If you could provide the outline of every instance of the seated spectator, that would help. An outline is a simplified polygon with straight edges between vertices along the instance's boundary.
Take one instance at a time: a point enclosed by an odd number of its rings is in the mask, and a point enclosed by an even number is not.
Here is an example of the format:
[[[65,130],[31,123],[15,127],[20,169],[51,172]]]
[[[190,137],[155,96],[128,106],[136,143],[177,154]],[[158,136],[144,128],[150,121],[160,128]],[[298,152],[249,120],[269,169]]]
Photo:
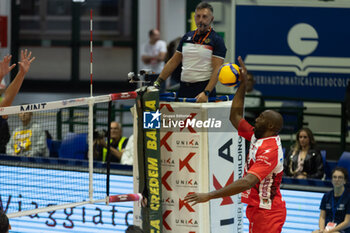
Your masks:
[[[320,206],[319,229],[312,232],[315,233],[324,233],[328,232],[345,233],[350,233],[350,192],[346,189],[346,184],[348,180],[348,173],[346,169],[341,167],[336,167],[332,172],[332,178],[333,190],[329,192],[324,194]]]
[[[19,114],[19,117],[22,122],[22,125],[17,127],[13,132],[9,142],[7,146],[7,150],[6,151],[8,155],[24,156],[29,157],[38,157],[36,156],[48,157],[49,153],[46,140],[46,135],[44,131],[41,126],[37,123],[31,121],[33,114],[32,112],[24,112]]]
[[[7,121],[7,119],[4,119],[1,115],[0,117],[0,154],[5,154],[6,152],[6,146],[9,141],[10,137],[9,128]]]
[[[302,128],[297,132],[296,137],[296,141],[289,152],[285,158],[284,163],[284,172],[286,176],[288,176],[300,179],[311,178],[319,179],[323,178],[324,174],[324,170],[322,157],[319,151],[315,147],[316,145],[313,134],[311,130],[307,128]]]
[[[1,210],[0,211],[0,233],[8,233],[11,228],[11,226],[9,222],[9,220],[5,213]]]
[[[111,122],[110,129],[110,144],[111,162],[120,163],[124,150],[128,141],[128,138],[122,136],[122,130],[121,125],[117,122]],[[95,152],[94,158],[97,160],[101,160],[104,162],[108,161],[107,160],[107,143],[106,139],[102,137],[95,139],[94,146],[96,148],[100,147],[102,148],[102,152],[97,154]],[[93,151],[97,152],[99,151],[95,150]]]

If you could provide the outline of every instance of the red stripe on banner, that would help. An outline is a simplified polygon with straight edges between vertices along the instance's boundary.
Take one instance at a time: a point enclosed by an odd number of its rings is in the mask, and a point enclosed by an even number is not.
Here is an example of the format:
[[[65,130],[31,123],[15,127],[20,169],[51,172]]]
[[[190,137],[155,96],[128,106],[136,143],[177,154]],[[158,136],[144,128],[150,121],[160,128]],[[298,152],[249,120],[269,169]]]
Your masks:
[[[221,202],[220,206],[232,204],[234,203],[231,197],[232,196],[227,196],[229,197],[223,197],[223,201]],[[222,188],[222,186],[216,178],[214,174],[213,176],[213,185],[215,188],[217,190]],[[234,174],[233,172],[227,181],[225,185],[225,187],[232,183],[233,183]]]
[[[169,184],[168,184],[167,180],[172,173],[172,171],[168,171],[163,175],[162,179],[162,183],[165,188],[169,191],[173,191]]]
[[[188,211],[191,212],[195,212],[195,211],[191,206],[191,205],[183,200],[182,201],[179,197],[179,210],[183,209],[181,208],[185,206]]]
[[[197,114],[198,113],[191,113],[189,117],[186,118],[184,122],[185,122],[184,126],[184,128],[183,126],[180,130],[180,132],[184,130],[183,129],[187,128],[185,127],[186,125],[188,129],[191,133],[196,133],[196,131],[189,125],[187,125],[187,123],[188,121],[193,119]]]
[[[197,153],[192,153],[194,152],[190,153],[189,153],[184,160],[179,159],[180,163],[179,164],[179,171],[181,171],[183,167],[186,167],[190,173],[195,173],[195,171],[189,164],[190,159]]]
[[[172,230],[172,229],[165,220],[170,214],[172,211],[173,210],[166,210],[163,215],[163,226],[168,230]]]
[[[165,134],[167,135],[164,135],[160,142],[160,147],[162,147],[164,145],[167,150],[168,151],[172,152],[173,151],[167,142],[167,139],[171,136],[173,132],[171,131],[170,131]]]
[[[161,108],[166,107],[167,108],[169,112],[174,112],[174,111],[170,104],[160,104],[160,109],[163,109]]]

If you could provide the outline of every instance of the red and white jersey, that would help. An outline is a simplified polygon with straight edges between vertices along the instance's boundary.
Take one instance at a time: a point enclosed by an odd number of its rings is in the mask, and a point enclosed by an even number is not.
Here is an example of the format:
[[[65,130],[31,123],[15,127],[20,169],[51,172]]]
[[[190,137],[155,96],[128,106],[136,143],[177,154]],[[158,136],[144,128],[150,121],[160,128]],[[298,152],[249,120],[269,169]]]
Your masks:
[[[265,209],[285,208],[285,203],[280,192],[280,186],[283,174],[283,154],[280,136],[274,136],[257,139],[254,134],[254,128],[243,118],[239,123],[238,134],[251,142],[248,156],[246,162],[244,176],[248,173],[257,176],[260,181],[252,188],[241,193],[242,202],[252,206],[256,206]]]

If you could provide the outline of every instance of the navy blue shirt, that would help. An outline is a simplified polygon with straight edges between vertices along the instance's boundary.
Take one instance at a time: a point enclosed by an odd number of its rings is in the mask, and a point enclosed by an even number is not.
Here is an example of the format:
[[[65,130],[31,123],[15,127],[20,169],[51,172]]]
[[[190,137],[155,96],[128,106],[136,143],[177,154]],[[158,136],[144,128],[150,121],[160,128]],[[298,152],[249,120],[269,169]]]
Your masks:
[[[350,194],[349,190],[345,189],[345,190],[342,197],[338,197],[334,198],[334,192],[333,190],[327,193],[325,193],[323,197],[321,202],[320,209],[326,211],[326,215],[325,224],[329,222],[333,222],[337,223],[337,225],[344,221],[345,217],[346,214],[350,214]],[[332,203],[332,196],[334,199],[334,206],[337,206],[337,210],[335,213],[335,218],[333,221]],[[342,232],[350,233],[350,227],[346,229],[341,231]]]
[[[212,74],[213,69],[212,64],[212,57],[215,57],[224,60],[227,50],[225,46],[223,38],[216,33],[212,28],[207,33],[199,35],[194,31],[187,32],[182,38],[178,46],[177,51],[182,54],[182,66],[181,81],[184,82],[193,83],[206,81],[210,79]]]
[[[225,58],[227,49],[226,50],[225,44],[223,38],[219,35],[213,30],[212,30],[208,36],[203,42],[203,46],[204,45],[212,47],[212,51],[213,51],[212,55],[223,58],[224,59]],[[193,31],[187,32],[182,38],[177,48],[177,51],[182,52],[182,48],[184,44],[185,43],[196,44],[201,42],[201,40],[207,35],[200,35],[196,34],[196,35],[193,39],[193,37],[196,31],[195,30]]]

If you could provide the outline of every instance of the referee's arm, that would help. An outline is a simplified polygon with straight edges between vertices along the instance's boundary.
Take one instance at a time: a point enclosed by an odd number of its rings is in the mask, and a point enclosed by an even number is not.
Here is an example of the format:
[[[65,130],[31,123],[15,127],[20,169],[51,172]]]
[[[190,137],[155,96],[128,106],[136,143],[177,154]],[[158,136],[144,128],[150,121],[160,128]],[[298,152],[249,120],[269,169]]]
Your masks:
[[[162,79],[161,82],[166,80],[173,72],[178,66],[182,61],[182,53],[176,51],[169,61],[166,63],[164,67],[157,80]]]

